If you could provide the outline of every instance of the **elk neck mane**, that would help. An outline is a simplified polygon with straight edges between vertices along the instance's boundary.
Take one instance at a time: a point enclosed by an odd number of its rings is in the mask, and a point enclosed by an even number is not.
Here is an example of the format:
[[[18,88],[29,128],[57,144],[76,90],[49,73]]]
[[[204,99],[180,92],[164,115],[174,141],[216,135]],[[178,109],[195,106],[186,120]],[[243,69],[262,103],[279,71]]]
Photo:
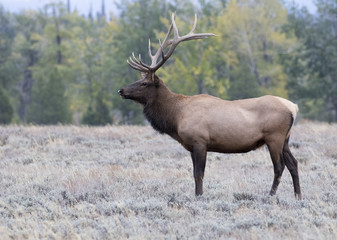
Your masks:
[[[154,129],[162,134],[177,135],[177,117],[181,100],[186,97],[179,94],[175,94],[168,89],[162,82],[158,88],[158,93],[156,98],[149,102],[144,106],[143,113]]]

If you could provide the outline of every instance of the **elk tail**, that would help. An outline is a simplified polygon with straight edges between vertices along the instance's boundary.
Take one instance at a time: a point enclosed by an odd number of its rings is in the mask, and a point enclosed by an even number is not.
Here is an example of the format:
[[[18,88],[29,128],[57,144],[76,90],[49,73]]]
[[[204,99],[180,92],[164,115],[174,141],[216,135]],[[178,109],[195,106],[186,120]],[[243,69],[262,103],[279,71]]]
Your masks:
[[[292,110],[289,115],[290,115],[290,121],[289,128],[287,132],[287,138],[289,138],[291,129],[295,122],[297,113],[298,111],[298,105],[296,104],[294,104],[294,106]]]

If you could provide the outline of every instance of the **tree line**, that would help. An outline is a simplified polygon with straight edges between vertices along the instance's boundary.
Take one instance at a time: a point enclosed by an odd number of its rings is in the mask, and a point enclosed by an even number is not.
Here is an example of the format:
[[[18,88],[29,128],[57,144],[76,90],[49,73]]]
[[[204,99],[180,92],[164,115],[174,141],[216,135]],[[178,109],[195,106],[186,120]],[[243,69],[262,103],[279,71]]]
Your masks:
[[[190,95],[204,93],[231,100],[271,94],[290,99],[300,105],[300,117],[323,121],[337,121],[337,3],[333,0],[317,0],[317,13],[311,13],[305,8],[300,8],[295,5],[285,6],[282,0],[128,0],[118,4],[119,15],[106,17],[104,7],[96,16],[91,12],[86,16],[81,15],[76,11],[70,11],[70,7],[60,3],[46,4],[42,9],[10,13],[0,4],[0,123],[73,124],[104,125],[114,123],[138,124],[144,122],[140,106],[119,98],[117,90],[139,78],[137,71],[130,69],[125,60],[133,53],[140,54],[145,62],[149,62],[147,41],[151,40],[153,50],[159,47],[158,39],[163,39],[170,24],[170,14],[176,11],[176,21],[181,34],[189,32],[194,19],[194,13],[198,14],[197,32],[212,32],[218,36],[202,41],[185,42],[177,48],[172,58],[157,73],[174,92]]]

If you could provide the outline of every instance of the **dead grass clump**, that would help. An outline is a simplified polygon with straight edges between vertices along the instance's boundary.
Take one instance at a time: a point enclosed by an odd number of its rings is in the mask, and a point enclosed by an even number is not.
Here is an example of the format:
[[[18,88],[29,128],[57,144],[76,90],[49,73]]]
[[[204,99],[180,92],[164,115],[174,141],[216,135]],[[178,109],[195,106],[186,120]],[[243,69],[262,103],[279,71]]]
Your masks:
[[[247,193],[233,193],[234,201],[238,202],[243,201],[255,201],[257,198],[251,194]]]

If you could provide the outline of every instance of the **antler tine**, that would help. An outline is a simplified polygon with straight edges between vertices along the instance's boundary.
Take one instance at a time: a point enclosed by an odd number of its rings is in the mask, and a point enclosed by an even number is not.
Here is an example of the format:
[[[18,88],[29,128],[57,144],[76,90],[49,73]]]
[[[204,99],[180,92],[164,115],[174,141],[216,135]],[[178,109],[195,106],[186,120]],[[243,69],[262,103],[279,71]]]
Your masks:
[[[144,72],[144,70],[143,69],[138,67],[137,65],[133,65],[133,64],[129,62],[129,59],[127,59],[127,62],[131,68],[132,68],[139,71]]]
[[[150,67],[152,72],[154,72],[160,68],[172,54],[176,46],[179,42],[179,36],[178,29],[175,22],[175,13],[172,13],[172,18],[171,16],[172,21],[169,29],[165,37],[163,44],[160,43],[160,47],[157,51],[153,59],[152,63]],[[168,51],[166,56],[165,57],[164,49],[171,45],[172,45]],[[173,30],[174,32],[174,38],[170,40],[169,41],[169,37],[171,34]],[[161,62],[157,63],[157,60],[160,55],[162,56]]]
[[[195,14],[195,18],[192,29],[188,34],[182,37],[181,36],[181,41],[186,41],[196,39],[201,39],[206,38],[212,36],[216,36],[215,34],[211,33],[203,33],[195,34],[194,32],[196,27],[197,21],[197,14]]]
[[[179,36],[179,34],[177,26],[175,22],[175,15],[176,14],[172,13],[172,21],[170,29],[168,33],[165,38],[163,45],[158,50],[156,54],[156,60],[159,56],[161,50],[162,54],[162,58],[161,61],[157,64],[152,63],[151,66],[151,71],[155,71],[161,67],[167,60],[172,54],[176,47],[180,42],[188,40],[186,37],[187,36],[193,39],[192,35],[194,35],[193,31],[194,31],[196,23],[196,18],[191,32],[188,34],[182,37]],[[169,41],[168,40],[169,35],[170,35],[173,29],[174,33],[174,38]],[[165,56],[164,52],[163,54],[164,49],[170,45],[171,45]]]
[[[195,18],[192,29],[190,32],[190,33],[194,33],[196,27],[197,21],[197,15],[195,12]]]
[[[160,38],[159,41],[160,47],[162,59],[166,58],[165,57],[165,56],[162,44],[161,43]]]
[[[144,72],[148,72],[151,70],[146,65],[141,62],[135,57],[134,53],[132,53],[132,57],[129,57],[129,59],[127,61],[130,66],[137,70]],[[129,61],[130,59],[130,63]]]
[[[139,58],[138,60],[134,53],[133,51],[132,54],[132,58],[135,63],[139,65],[142,65],[141,56],[139,53]]]
[[[143,63],[141,58],[141,54],[139,54],[139,58],[137,59],[140,65],[141,65],[148,70],[149,70],[149,66]]]
[[[140,62],[135,56],[134,52],[132,52],[132,57],[133,61],[137,63],[138,64],[140,64]],[[130,56],[130,58],[131,58],[131,57]]]
[[[141,58],[141,54],[139,54],[138,60],[134,53],[133,51],[132,53],[132,57],[130,57],[130,61],[139,68],[143,70],[142,71],[148,72],[150,71],[150,67],[142,62]]]
[[[174,40],[178,39],[179,37],[178,29],[175,22],[175,15],[176,14],[172,13],[172,22],[174,33]]]
[[[143,71],[142,67],[141,69],[137,64],[135,64],[131,58],[131,56],[128,60],[127,58],[127,63],[133,68],[140,71]]]
[[[187,35],[180,37],[177,26],[175,22],[175,13],[172,13],[172,18],[171,16],[172,21],[169,29],[162,44],[159,39],[160,47],[154,55],[152,55],[151,48],[151,42],[149,38],[148,52],[152,62],[150,66],[143,63],[141,59],[141,55],[140,54],[138,60],[135,56],[133,52],[131,57],[127,60],[128,64],[133,68],[140,71],[148,73],[151,72],[153,73],[161,67],[168,59],[172,54],[175,49],[180,42],[197,39],[201,39],[205,38],[216,35],[212,33],[203,33],[195,34],[194,32],[196,27],[197,21],[197,15],[196,13],[192,29]],[[174,35],[173,39],[169,39],[170,36],[173,30]],[[169,45],[170,47],[166,53],[166,55],[164,51]],[[159,56],[161,56],[161,60],[157,63]]]
[[[171,23],[170,27],[166,36],[165,35],[164,44],[167,42],[171,42],[169,41],[168,40],[168,39],[172,32],[173,28],[173,23]]]
[[[169,40],[169,36],[171,35],[173,28],[173,24],[171,23],[170,27],[164,39],[164,40],[163,44],[160,43],[160,47],[157,51],[155,55],[151,57],[152,62],[150,68],[154,70],[154,71],[158,69],[159,68],[155,68],[155,67],[157,64],[158,57],[162,54],[163,55],[162,53],[166,47],[168,47],[171,43],[172,45],[172,40]],[[160,39],[158,40],[160,41]],[[149,48],[150,50],[150,47]]]
[[[153,56],[154,57],[151,52],[151,42],[149,38],[149,42],[148,49],[149,55],[151,59],[152,60],[153,60]]]

